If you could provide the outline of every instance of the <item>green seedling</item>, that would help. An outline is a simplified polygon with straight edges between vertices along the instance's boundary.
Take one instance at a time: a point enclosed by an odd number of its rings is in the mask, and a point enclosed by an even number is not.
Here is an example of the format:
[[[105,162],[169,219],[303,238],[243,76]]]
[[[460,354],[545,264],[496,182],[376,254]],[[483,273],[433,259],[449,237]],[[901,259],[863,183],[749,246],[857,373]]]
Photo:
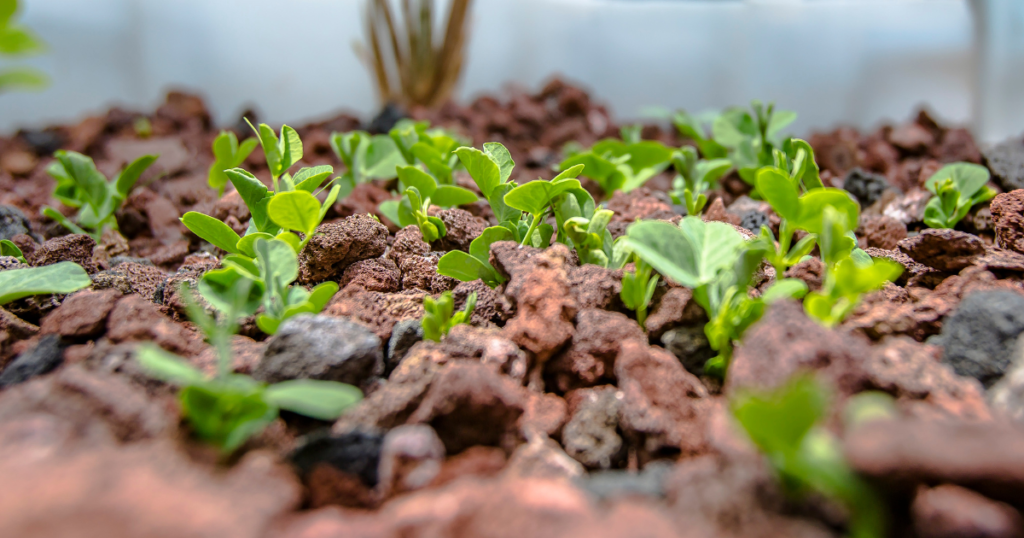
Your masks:
[[[708,135],[703,122],[699,119],[689,114],[685,111],[677,111],[673,118],[673,122],[680,134],[694,141],[697,145],[703,158],[710,160],[726,158],[728,154],[727,148],[715,141],[712,137]]]
[[[671,149],[656,141],[626,141],[614,139],[605,139],[595,144],[590,150],[572,155],[559,164],[559,169],[564,171],[583,164],[586,171],[585,176],[597,182],[608,196],[618,190],[628,192],[641,186],[648,180],[667,168],[673,153]],[[631,135],[626,130],[623,134],[624,140]]]
[[[773,391],[760,393],[746,392],[739,395],[730,402],[732,414],[751,440],[766,457],[790,494],[800,496],[813,492],[822,494],[843,504],[849,514],[848,527],[849,535],[855,538],[880,538],[886,535],[886,516],[884,506],[875,493],[849,466],[843,457],[842,448],[836,438],[819,424],[825,420],[830,403],[829,394],[812,376],[799,376]]]
[[[363,131],[354,131],[346,133],[332,133],[330,140],[331,148],[346,167],[347,171],[339,180],[342,190],[340,198],[346,197],[357,185],[374,180],[389,180],[397,177],[396,167],[407,164],[393,140],[388,135],[372,135]]]
[[[592,264],[607,268],[612,259],[613,240],[607,228],[615,212],[605,209],[598,209],[593,211],[589,217],[577,216],[566,219],[559,225],[559,236],[565,236],[576,251],[581,264]],[[567,198],[573,194],[561,195]]]
[[[356,387],[336,382],[300,379],[269,385],[257,382],[249,376],[231,373],[231,338],[239,318],[254,313],[258,304],[249,300],[251,281],[237,280],[229,293],[217,296],[202,295],[212,303],[216,301],[222,307],[220,319],[214,319],[197,306],[189,288],[183,285],[182,295],[186,300],[190,317],[205,333],[217,351],[218,367],[216,376],[208,377],[183,359],[151,344],[142,344],[136,351],[136,358],[149,375],[181,387],[179,398],[184,416],[199,439],[217,446],[225,454],[230,454],[278,417],[280,410],[286,410],[324,421],[334,420],[363,397]],[[226,297],[232,299],[227,304],[219,302]]]
[[[823,210],[823,227],[820,234],[820,247],[823,261],[827,264],[821,291],[809,293],[804,302],[805,311],[824,325],[830,327],[842,322],[856,307],[864,294],[882,288],[886,283],[899,277],[904,267],[896,262],[883,258],[873,259],[862,251],[855,249],[856,242],[851,233],[847,219],[830,206]]]
[[[504,198],[509,191],[517,187],[517,182],[509,180],[515,164],[509,152],[502,144],[495,142],[484,143],[483,151],[470,147],[458,147],[454,152],[474,181],[482,194],[489,204],[500,226],[505,227],[519,238],[519,224],[522,219],[522,211],[509,206],[505,203]]]
[[[774,164],[774,149],[782,148],[784,140],[783,130],[796,119],[796,113],[791,111],[776,111],[773,104],[766,105],[756,100],[752,102],[750,111],[739,107],[727,109],[713,122],[712,129],[715,142],[727,149],[729,157],[742,179],[754,186],[757,172],[762,166],[770,166]]]
[[[423,164],[440,186],[453,184],[452,173],[459,161],[454,152],[459,147],[463,145],[451,134],[441,128],[429,129],[429,123],[424,121],[420,122],[413,122],[409,120],[402,120],[388,133],[408,165]]]
[[[429,296],[425,297],[423,303],[425,313],[421,321],[424,334],[424,339],[438,342],[449,333],[452,327],[459,324],[468,324],[475,308],[477,297],[476,291],[472,293],[467,297],[464,309],[458,312],[454,312],[454,301],[451,291],[446,291],[436,300]]]
[[[437,269],[439,274],[455,278],[461,281],[469,282],[479,279],[492,288],[506,281],[489,262],[490,245],[499,241],[515,241],[515,236],[509,229],[499,226],[487,227],[470,245],[469,253],[457,250],[450,251],[439,259]]]
[[[705,325],[705,333],[712,348],[720,353],[705,364],[705,373],[724,378],[731,358],[734,343],[741,339],[746,329],[760,318],[766,305],[779,299],[800,297],[808,291],[804,282],[794,279],[779,280],[758,298],[751,298],[747,292],[765,253],[754,245],[748,245],[741,235],[730,225],[717,222],[704,222],[698,217],[683,217],[678,226],[662,221],[641,221],[629,226],[624,244],[637,256],[667,278],[694,290],[694,298],[706,311],[710,321]]]
[[[274,334],[283,321],[300,313],[316,314],[322,311],[339,288],[336,282],[325,282],[310,290],[292,284],[298,276],[298,262],[293,245],[281,239],[257,237],[253,243],[256,260],[239,255],[229,255],[224,258],[222,268],[206,272],[201,279],[203,296],[215,306],[223,307],[236,299],[231,294],[239,281],[252,281],[250,304],[262,305],[265,311],[256,318],[257,326],[266,334]]]
[[[211,165],[208,174],[208,183],[210,187],[218,190],[218,196],[223,196],[225,188],[229,180],[224,171],[239,167],[253,151],[259,142],[257,138],[249,138],[240,144],[236,135],[229,131],[221,131],[212,144],[212,150],[215,160]]]
[[[254,126],[246,118],[246,121],[256,134],[263,149],[272,178],[274,191],[280,191],[279,178],[289,179],[288,170],[303,158],[303,145],[298,133],[290,126],[282,125],[280,132],[280,138],[269,125],[261,123],[258,128]]]
[[[437,217],[428,217],[427,212],[431,204],[447,208],[472,203],[479,199],[472,191],[453,185],[438,185],[434,177],[415,166],[398,166],[397,171],[399,180],[405,187],[402,199],[384,202],[380,206],[380,210],[389,219],[401,226],[418,225],[425,239],[430,242],[445,235],[444,225]]]
[[[52,219],[74,233],[87,234],[99,242],[104,229],[117,229],[115,213],[120,207],[144,171],[156,160],[158,156],[150,155],[140,157],[125,167],[113,180],[109,181],[96,168],[92,159],[79,153],[61,150],[55,153],[56,160],[46,170],[57,182],[53,196],[65,205],[79,209],[74,223],[52,207],[43,207],[42,214]]]
[[[671,161],[678,175],[673,179],[673,190],[670,194],[675,204],[685,204],[688,215],[699,216],[708,199],[704,193],[715,188],[719,179],[731,169],[732,163],[727,159],[715,159],[707,160],[699,159],[695,149],[687,145],[672,153]]]
[[[16,258],[20,262],[26,264],[28,263],[25,258],[23,253],[17,245],[10,240],[5,239],[0,241],[0,256],[7,256]]]
[[[620,295],[624,305],[631,310],[635,311],[638,324],[643,328],[645,328],[648,307],[654,295],[660,276],[653,272],[653,268],[639,257],[634,255],[633,259],[635,267],[634,271],[624,273]]]
[[[45,45],[31,30],[15,22],[19,9],[18,0],[0,0],[0,55],[14,58],[27,57],[45,51]],[[36,90],[45,87],[49,81],[48,77],[40,71],[26,67],[16,67],[0,70],[0,93],[16,89]]]
[[[72,262],[59,262],[55,264],[39,267],[7,270],[0,272],[0,305],[8,303],[28,296],[44,294],[67,294],[92,285],[91,279],[82,267]]]
[[[506,193],[503,198],[505,205],[530,215],[532,219],[525,232],[521,234],[521,245],[529,244],[539,248],[547,247],[554,232],[554,227],[542,222],[561,195],[572,192],[585,191],[576,177],[583,171],[584,165],[578,164],[558,174],[550,181],[539,180],[526,183],[513,188]]]
[[[188,212],[181,219],[187,228],[201,238],[230,254],[239,254],[255,259],[254,242],[259,238],[269,239],[276,237],[292,245],[296,253],[300,252],[312,238],[327,212],[337,199],[342,187],[334,184],[322,204],[314,194],[334,170],[329,165],[300,169],[287,185],[295,188],[284,192],[271,192],[263,183],[248,172],[239,168],[229,169],[225,173],[250,211],[251,218],[244,236],[240,236],[224,223],[210,216],[196,212]],[[292,230],[303,234],[302,240]]]
[[[762,226],[757,240],[760,246],[765,252],[765,258],[775,269],[776,277],[781,278],[785,273],[787,269],[797,264],[810,254],[816,245],[817,235],[809,233],[805,235],[794,244],[795,229],[787,220],[783,219],[780,225],[780,231],[778,241],[769,226]]]
[[[935,196],[929,200],[924,213],[924,223],[933,228],[952,228],[963,219],[973,206],[989,200],[997,193],[986,185],[990,178],[990,173],[984,166],[962,162],[946,165],[934,174],[926,182],[924,187]]]

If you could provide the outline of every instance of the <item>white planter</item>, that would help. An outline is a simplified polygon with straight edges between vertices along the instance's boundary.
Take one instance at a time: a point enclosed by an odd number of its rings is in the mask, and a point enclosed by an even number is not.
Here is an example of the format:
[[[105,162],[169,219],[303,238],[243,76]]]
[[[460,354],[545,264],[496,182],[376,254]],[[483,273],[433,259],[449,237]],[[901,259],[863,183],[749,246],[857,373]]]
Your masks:
[[[704,0],[476,0],[467,66],[461,90],[463,97],[500,90],[508,81],[534,88],[555,72],[586,85],[622,118],[636,118],[643,107],[652,105],[699,110],[744,103],[756,97],[800,112],[796,133],[848,123],[868,128],[883,120],[904,120],[919,104],[926,104],[944,120],[965,123],[971,120],[976,90],[971,12],[965,0]],[[25,20],[49,42],[52,52],[31,62],[52,74],[54,85],[42,93],[0,95],[0,130],[72,120],[115,103],[138,108],[152,107],[171,86],[197,90],[206,96],[218,122],[230,123],[245,106],[255,105],[264,120],[297,122],[346,108],[368,116],[376,107],[369,78],[352,51],[351,42],[361,38],[361,0],[175,0],[28,0]],[[998,122],[983,122],[985,139],[1024,130],[1024,94],[1003,92],[1012,105]]]

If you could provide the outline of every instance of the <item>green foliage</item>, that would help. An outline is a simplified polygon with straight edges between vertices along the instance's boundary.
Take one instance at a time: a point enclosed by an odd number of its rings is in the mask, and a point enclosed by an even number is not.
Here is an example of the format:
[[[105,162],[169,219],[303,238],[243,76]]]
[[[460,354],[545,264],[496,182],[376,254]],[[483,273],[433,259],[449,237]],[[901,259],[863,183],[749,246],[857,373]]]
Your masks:
[[[727,148],[715,141],[712,137],[708,135],[703,122],[684,111],[679,111],[674,114],[673,122],[680,133],[684,136],[693,140],[697,145],[703,158],[711,160],[725,158],[729,155]]]
[[[66,205],[79,209],[74,222],[66,218],[58,211],[49,207],[43,207],[42,214],[56,221],[74,233],[88,233],[98,242],[104,230],[108,228],[117,229],[115,214],[141,175],[158,157],[151,155],[143,156],[129,164],[110,182],[97,170],[92,159],[79,153],[61,150],[55,153],[56,160],[46,170],[57,182],[53,196]]]
[[[363,131],[354,131],[346,133],[332,133],[330,143],[332,150],[345,165],[347,170],[338,181],[342,188],[341,198],[346,197],[356,185],[379,179],[388,180],[396,178],[396,166],[407,164],[391,137],[386,135],[371,135]]]
[[[0,272],[0,305],[28,296],[43,294],[67,294],[91,285],[91,280],[83,268],[72,262],[60,262],[55,264],[39,267],[19,269],[13,269]]]
[[[826,267],[822,289],[808,295],[804,302],[805,312],[826,326],[833,326],[843,321],[855,308],[864,294],[882,288],[886,282],[896,279],[903,272],[903,266],[888,259],[873,259],[862,251],[856,249],[856,242],[847,218],[832,207],[825,207],[822,212],[822,227],[819,235],[821,255]]]
[[[688,215],[699,216],[707,201],[705,192],[715,188],[719,179],[726,174],[733,164],[727,159],[717,159],[705,160],[699,159],[695,149],[687,145],[672,153],[671,161],[678,175],[673,179],[673,190],[670,194],[675,204],[685,203]]]
[[[470,243],[469,253],[457,250],[450,251],[439,259],[437,269],[437,273],[467,282],[479,279],[492,288],[505,281],[489,262],[490,245],[498,241],[515,241],[515,236],[509,229],[499,226],[485,228],[484,232]]]
[[[766,106],[758,100],[752,102],[750,111],[739,107],[727,109],[713,122],[712,131],[715,142],[727,149],[729,158],[743,180],[754,185],[757,171],[764,166],[769,166],[775,163],[774,150],[783,146],[784,139],[783,130],[796,119],[796,113],[789,111],[776,111],[771,103]]]
[[[265,155],[268,167],[272,177],[274,190],[279,191],[278,178],[286,176],[289,169],[303,158],[303,148],[301,140],[297,132],[289,126],[283,124],[280,139],[271,127],[266,124],[260,124],[258,128],[254,126],[246,118],[246,121],[256,134]]]
[[[652,272],[652,267],[634,254],[633,259],[635,266],[635,270],[631,272],[624,272],[620,296],[625,306],[636,313],[637,321],[640,326],[645,328],[648,306],[652,299],[660,277]]]
[[[208,175],[208,185],[218,190],[218,195],[223,196],[225,187],[229,180],[225,172],[226,170],[239,167],[251,153],[259,142],[257,138],[249,138],[240,144],[236,135],[229,131],[221,131],[212,144],[212,151],[216,160],[211,164]]]
[[[560,236],[564,233],[575,249],[581,263],[598,265],[602,267],[607,267],[612,257],[612,238],[607,226],[615,212],[605,209],[594,210],[590,218],[579,216],[567,218],[560,227]]]
[[[840,445],[830,433],[819,425],[826,417],[830,399],[824,388],[811,376],[798,376],[785,385],[771,392],[741,394],[732,400],[731,409],[734,416],[753,442],[767,458],[790,493],[798,495],[817,492],[842,503],[849,513],[848,530],[854,538],[880,538],[886,535],[886,517],[883,505],[868,485],[852,471],[844,459]]]
[[[28,264],[20,248],[10,240],[5,239],[0,241],[0,256],[4,256],[15,257],[22,263]]]
[[[565,170],[549,181],[539,180],[533,181],[514,187],[505,194],[503,200],[506,206],[530,215],[532,220],[525,232],[521,234],[521,244],[544,248],[548,246],[553,230],[550,225],[542,222],[554,203],[562,194],[585,192],[579,181],[576,177],[582,172],[584,165],[578,164]]]
[[[816,245],[817,235],[813,234],[806,234],[793,245],[793,240],[795,233],[794,227],[784,218],[780,225],[780,232],[778,241],[769,226],[762,226],[758,239],[759,245],[765,252],[765,258],[775,269],[777,278],[783,276],[786,270],[799,262],[811,253]]]
[[[450,332],[451,328],[458,324],[469,323],[476,304],[477,294],[474,292],[469,295],[462,311],[454,312],[454,301],[451,291],[446,291],[436,300],[429,296],[425,297],[423,303],[425,313],[421,321],[425,339],[438,342]]]
[[[924,222],[932,228],[952,228],[963,219],[974,205],[990,200],[997,194],[987,186],[990,176],[988,169],[983,166],[964,162],[945,165],[925,182],[925,188],[935,195],[929,201],[925,209]]]
[[[505,204],[505,194],[517,187],[517,182],[509,180],[515,164],[509,152],[502,144],[495,142],[484,143],[483,151],[470,147],[460,147],[454,152],[470,175],[489,204],[500,226],[509,230],[517,241],[523,241],[520,228],[523,215],[523,211]]]
[[[357,388],[342,383],[304,379],[287,381],[269,386],[258,382],[247,376],[231,373],[231,338],[239,318],[255,311],[250,300],[253,282],[241,279],[234,281],[227,293],[214,294],[201,283],[200,290],[207,302],[221,304],[219,320],[212,318],[196,305],[190,289],[183,285],[182,293],[186,300],[191,319],[202,329],[218,351],[218,374],[208,377],[182,359],[151,344],[142,344],[136,351],[136,358],[148,375],[182,387],[179,397],[183,413],[197,437],[220,448],[223,453],[230,454],[274,420],[282,409],[325,421],[334,420],[363,397]]]
[[[617,190],[628,192],[643,185],[649,179],[666,169],[673,154],[671,149],[656,141],[639,141],[639,131],[632,131],[627,127],[623,127],[623,140],[607,139],[600,141],[587,151],[571,155],[559,165],[559,169],[564,171],[579,165],[585,165],[585,176],[597,182],[605,193],[610,195]]]
[[[18,0],[0,0],[0,55],[15,58],[30,56],[45,51],[45,45],[30,29],[18,24],[14,20],[18,13]],[[0,93],[16,89],[39,89],[48,85],[48,78],[40,71],[26,67],[14,67],[8,69],[0,70]]]
[[[681,220],[678,227],[663,221],[641,221],[629,226],[624,244],[639,258],[666,277],[694,290],[694,298],[706,311],[710,320],[704,329],[711,347],[720,353],[705,365],[705,373],[724,377],[731,357],[733,343],[741,339],[746,329],[760,318],[766,304],[782,298],[801,297],[807,290],[802,281],[790,279],[778,281],[759,298],[751,298],[748,293],[751,281],[764,256],[764,251],[747,243],[731,225],[717,222],[703,222],[699,217],[689,216]]]

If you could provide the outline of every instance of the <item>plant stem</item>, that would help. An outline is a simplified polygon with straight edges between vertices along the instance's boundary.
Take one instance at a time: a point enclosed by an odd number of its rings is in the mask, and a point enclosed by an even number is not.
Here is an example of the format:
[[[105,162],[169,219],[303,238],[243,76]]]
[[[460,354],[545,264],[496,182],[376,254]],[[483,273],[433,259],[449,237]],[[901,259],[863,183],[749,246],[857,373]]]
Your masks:
[[[531,238],[537,227],[540,223],[546,211],[541,213],[534,216],[534,219],[526,233],[520,245],[520,247],[524,246]]]

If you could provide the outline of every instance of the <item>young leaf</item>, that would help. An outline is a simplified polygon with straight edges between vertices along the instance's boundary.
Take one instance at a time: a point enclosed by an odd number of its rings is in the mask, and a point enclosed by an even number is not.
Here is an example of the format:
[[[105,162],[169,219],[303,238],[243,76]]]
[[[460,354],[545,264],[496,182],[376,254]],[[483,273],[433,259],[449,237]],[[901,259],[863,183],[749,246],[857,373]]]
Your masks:
[[[241,238],[228,226],[219,220],[201,213],[189,211],[180,220],[187,228],[201,238],[226,252],[235,254],[239,252],[237,245]]]
[[[18,258],[22,263],[26,263],[23,253],[17,245],[10,240],[4,239],[0,241],[0,256],[6,256]]]
[[[699,217],[683,217],[678,227],[663,221],[642,221],[632,224],[627,230],[626,246],[660,273],[687,287],[695,288],[713,281],[720,272],[728,268],[734,263],[737,253],[744,244],[744,239],[731,225],[718,222],[703,222]]]
[[[55,264],[45,266],[21,269],[13,269],[0,272],[0,305],[28,296],[42,294],[67,294],[89,286],[93,283],[85,270],[77,264],[72,262],[59,262]]]
[[[144,171],[158,159],[158,155],[145,155],[135,160],[131,163],[119,174],[114,182],[116,191],[122,198],[126,198]]]
[[[471,191],[464,188],[452,185],[440,185],[430,196],[432,203],[442,207],[453,207],[472,203],[477,201],[478,197]]]
[[[298,379],[283,382],[272,385],[266,389],[263,396],[265,401],[274,406],[320,420],[335,420],[347,409],[362,400],[362,392],[355,387],[341,383],[308,379]]]
[[[545,211],[555,197],[572,189],[581,188],[580,182],[575,179],[565,179],[557,182],[539,180],[526,183],[510,190],[504,197],[504,202],[511,207],[534,215],[538,215]],[[582,165],[576,165],[572,169],[582,170]]]
[[[162,349],[154,344],[146,343],[138,346],[135,350],[136,359],[149,376],[180,386],[203,383],[206,379],[204,374],[181,358]]]
[[[502,171],[498,164],[491,155],[472,147],[460,147],[454,151],[478,187],[485,198],[489,198],[495,187],[504,182],[502,178]],[[509,156],[508,161],[508,172],[510,175],[512,162]],[[503,150],[505,147],[498,144]],[[504,153],[507,155],[507,149]]]
[[[319,224],[320,202],[309,192],[299,190],[295,191],[277,193],[269,202],[267,208],[268,214],[274,223],[284,229],[301,231],[306,235],[311,235]]]

